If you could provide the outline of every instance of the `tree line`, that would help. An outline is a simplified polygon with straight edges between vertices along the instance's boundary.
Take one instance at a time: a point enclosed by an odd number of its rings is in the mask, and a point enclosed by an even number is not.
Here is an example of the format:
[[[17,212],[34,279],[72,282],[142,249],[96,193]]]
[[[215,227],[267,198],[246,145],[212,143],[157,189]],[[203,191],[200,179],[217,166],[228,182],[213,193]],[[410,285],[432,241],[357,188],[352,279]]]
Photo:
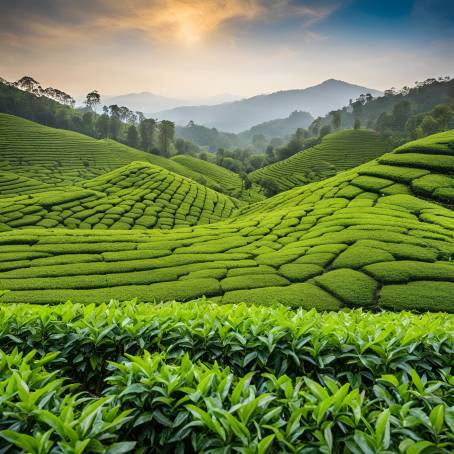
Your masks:
[[[98,139],[111,139],[147,152],[168,157],[179,152],[196,147],[183,140],[175,140],[175,123],[166,120],[158,121],[152,118],[146,118],[142,112],[134,112],[124,106],[112,105],[102,107],[101,113],[96,112],[101,105],[101,97],[98,91],[94,90],[87,94],[83,108],[76,108],[74,98],[60,90],[49,87],[44,89],[36,80],[29,76],[25,76],[17,81],[12,83],[0,78],[0,112],[20,116],[48,126],[71,130],[85,134]]]

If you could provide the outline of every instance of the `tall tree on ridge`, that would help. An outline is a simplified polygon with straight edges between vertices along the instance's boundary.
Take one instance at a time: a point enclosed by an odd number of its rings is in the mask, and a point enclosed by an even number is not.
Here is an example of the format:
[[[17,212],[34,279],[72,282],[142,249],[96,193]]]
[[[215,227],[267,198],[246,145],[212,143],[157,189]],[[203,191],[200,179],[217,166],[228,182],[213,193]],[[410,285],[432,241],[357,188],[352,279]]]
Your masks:
[[[97,106],[101,103],[101,99],[100,95],[97,90],[93,90],[86,95],[85,104],[87,108],[93,111],[95,111]]]

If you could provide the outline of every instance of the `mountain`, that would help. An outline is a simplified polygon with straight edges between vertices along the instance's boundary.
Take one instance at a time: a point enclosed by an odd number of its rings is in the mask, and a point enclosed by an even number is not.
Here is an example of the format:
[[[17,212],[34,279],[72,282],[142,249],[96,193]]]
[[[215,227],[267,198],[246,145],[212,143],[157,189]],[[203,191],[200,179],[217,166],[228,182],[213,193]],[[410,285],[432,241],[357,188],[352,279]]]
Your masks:
[[[374,96],[382,95],[379,91],[341,81],[330,79],[318,85],[304,89],[289,90],[260,95],[232,102],[219,104],[211,106],[202,105],[198,106],[183,106],[158,112],[154,114],[160,119],[170,120],[180,125],[185,125],[191,120],[198,124],[219,129],[230,132],[240,132],[248,129],[255,125],[278,118],[286,117],[295,110],[303,110],[308,112],[314,117],[323,115],[330,111],[348,104],[349,100],[357,98],[360,94],[370,93]]]
[[[139,93],[133,93],[114,96],[109,96],[103,99],[103,103],[107,105],[116,104],[125,106],[135,111],[141,111],[147,116],[153,116],[155,112],[194,104],[213,105],[229,102],[236,101],[239,97],[228,93],[207,97],[183,99],[172,98],[159,95],[149,92],[141,92]]]
[[[285,138],[290,136],[295,133],[295,130],[299,128],[308,128],[314,119],[308,112],[298,111],[294,111],[286,118],[281,118],[264,122],[254,126],[248,130],[239,134],[240,138],[245,140],[252,141],[253,137],[257,135],[263,135],[266,139],[279,138]]]
[[[133,93],[115,96],[107,97],[102,102],[107,105],[117,104],[123,106],[125,106],[134,111],[141,111],[146,115],[161,110],[172,109],[176,107],[189,104],[181,99],[169,98],[149,92],[142,92],[140,93]]]

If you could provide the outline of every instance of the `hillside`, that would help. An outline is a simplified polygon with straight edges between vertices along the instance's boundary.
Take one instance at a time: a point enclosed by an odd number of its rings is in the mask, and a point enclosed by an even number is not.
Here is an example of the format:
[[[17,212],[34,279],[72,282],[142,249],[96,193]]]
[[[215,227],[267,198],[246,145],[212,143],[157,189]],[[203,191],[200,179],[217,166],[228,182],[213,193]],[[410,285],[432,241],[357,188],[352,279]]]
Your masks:
[[[145,301],[178,299],[184,301],[206,295],[222,303],[243,302],[263,304],[281,302],[289,306],[325,309],[348,307],[454,311],[454,216],[451,209],[454,161],[454,130],[408,145],[373,161],[323,181],[296,188],[245,208],[237,215],[217,223],[169,230],[117,231],[38,229],[17,229],[0,233],[0,288],[11,290],[2,297],[2,302],[56,303],[70,299],[74,301],[108,301],[112,298],[127,299],[136,297]]]
[[[279,138],[287,138],[293,134],[297,128],[308,128],[314,119],[309,113],[301,111],[295,111],[285,118],[280,118],[261,123],[252,127],[248,130],[241,133],[237,136],[241,139],[251,143],[255,135],[263,135],[266,139]]]
[[[212,163],[187,155],[177,155],[172,158],[172,160],[185,167],[204,176],[208,181],[212,182],[212,185],[216,185],[228,192],[236,192],[241,190],[242,183],[239,175],[227,169],[216,164]]]
[[[54,191],[42,192],[36,195],[22,196],[0,199],[0,211],[2,218],[3,227],[15,228],[34,227],[48,228],[53,227],[75,229],[143,229],[158,228],[165,229],[214,222],[231,216],[238,206],[239,202],[186,178],[151,164],[142,162],[135,162],[80,184],[81,188],[68,188],[64,191]]]
[[[43,183],[59,186],[78,183],[83,180],[89,179],[136,161],[145,161],[196,181],[203,181],[203,176],[169,159],[131,148],[112,140],[97,140],[82,134],[66,130],[47,127],[15,116],[0,113],[0,172],[11,172],[21,177],[37,180]]]
[[[264,178],[273,180],[282,191],[288,189],[324,179],[373,159],[385,153],[386,145],[375,132],[368,130],[343,130],[328,135],[323,138],[321,143],[298,153],[289,158],[264,167],[251,173],[250,178],[257,182]]]
[[[302,110],[308,112],[315,117],[326,114],[330,111],[348,105],[350,99],[355,99],[361,94],[370,93],[374,96],[379,96],[380,92],[369,88],[351,84],[341,81],[330,79],[318,85],[304,89],[289,90],[260,95],[233,102],[220,104],[212,106],[185,106],[156,113],[157,118],[172,121],[179,125],[186,125],[190,121],[209,127],[214,127],[224,131],[239,133],[261,123],[279,118],[284,118],[296,110]]]

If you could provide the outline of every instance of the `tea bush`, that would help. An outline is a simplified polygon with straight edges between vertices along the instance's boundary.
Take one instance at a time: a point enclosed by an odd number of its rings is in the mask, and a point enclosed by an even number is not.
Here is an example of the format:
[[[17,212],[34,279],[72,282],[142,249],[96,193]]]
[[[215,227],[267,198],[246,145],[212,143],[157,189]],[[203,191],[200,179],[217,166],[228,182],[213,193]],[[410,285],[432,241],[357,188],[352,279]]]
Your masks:
[[[85,306],[71,303],[56,306],[0,305],[0,449],[4,452],[52,453],[205,452],[235,451],[261,453],[326,452],[398,452],[409,454],[422,451],[448,453],[454,449],[454,378],[451,371],[454,359],[454,316],[445,314],[372,313],[359,310],[335,312],[293,311],[282,305],[256,307],[244,304],[221,306],[201,301],[184,304],[172,303],[157,305],[128,302]]]

